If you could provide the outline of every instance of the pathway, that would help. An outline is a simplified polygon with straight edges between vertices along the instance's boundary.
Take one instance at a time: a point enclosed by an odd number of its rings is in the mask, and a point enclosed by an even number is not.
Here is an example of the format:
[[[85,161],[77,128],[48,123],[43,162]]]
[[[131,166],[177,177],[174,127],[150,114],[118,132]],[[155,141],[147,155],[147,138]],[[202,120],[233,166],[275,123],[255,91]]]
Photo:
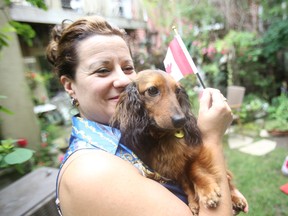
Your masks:
[[[284,147],[288,149],[288,136],[276,137],[272,137],[267,134],[262,134],[262,137],[256,139],[251,137],[239,134],[232,133],[228,133],[228,143],[230,148],[233,149],[237,149],[242,152],[245,153],[257,156],[261,156],[266,154],[272,151],[277,147]]]

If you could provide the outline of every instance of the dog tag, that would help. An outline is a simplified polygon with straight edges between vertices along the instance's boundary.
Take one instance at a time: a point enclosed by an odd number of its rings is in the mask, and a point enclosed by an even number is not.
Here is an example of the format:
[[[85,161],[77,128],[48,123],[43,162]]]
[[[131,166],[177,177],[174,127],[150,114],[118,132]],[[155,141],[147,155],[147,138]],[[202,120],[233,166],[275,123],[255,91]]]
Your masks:
[[[175,135],[175,137],[179,138],[179,139],[184,137],[184,133],[183,130],[178,130],[180,131],[176,131],[174,135]]]

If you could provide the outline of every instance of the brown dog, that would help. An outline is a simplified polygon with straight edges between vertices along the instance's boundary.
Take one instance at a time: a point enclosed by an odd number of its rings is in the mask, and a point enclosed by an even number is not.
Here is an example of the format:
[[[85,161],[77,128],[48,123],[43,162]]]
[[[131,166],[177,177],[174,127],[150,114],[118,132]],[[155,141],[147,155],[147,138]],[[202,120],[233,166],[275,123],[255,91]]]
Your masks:
[[[199,209],[199,202],[202,202],[205,207],[214,208],[218,205],[221,195],[219,184],[220,180],[220,175],[218,169],[212,162],[212,158],[211,149],[207,148],[202,144],[201,133],[197,126],[197,121],[192,113],[188,97],[183,87],[178,83],[169,75],[163,71],[157,70],[147,70],[139,72],[136,80],[128,86],[122,94],[117,105],[115,114],[112,119],[111,124],[114,127],[119,128],[122,134],[121,142],[127,146],[146,164],[163,177],[176,181],[182,188],[187,195],[190,209],[194,215],[198,215]],[[242,198],[237,196],[234,185],[230,184],[233,205],[233,209],[238,212],[244,210],[246,203]],[[232,176],[227,172],[230,183]]]

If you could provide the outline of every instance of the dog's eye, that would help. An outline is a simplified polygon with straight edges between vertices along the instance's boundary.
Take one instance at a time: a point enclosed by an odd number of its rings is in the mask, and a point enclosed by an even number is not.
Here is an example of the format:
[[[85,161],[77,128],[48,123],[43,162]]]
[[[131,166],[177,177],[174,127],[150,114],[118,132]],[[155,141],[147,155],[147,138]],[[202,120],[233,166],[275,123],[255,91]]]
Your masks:
[[[181,92],[181,88],[179,87],[178,86],[175,90],[175,94],[179,94]]]
[[[159,88],[157,88],[154,86],[150,87],[147,89],[147,91],[150,97],[151,96],[156,96],[160,93],[158,89]]]

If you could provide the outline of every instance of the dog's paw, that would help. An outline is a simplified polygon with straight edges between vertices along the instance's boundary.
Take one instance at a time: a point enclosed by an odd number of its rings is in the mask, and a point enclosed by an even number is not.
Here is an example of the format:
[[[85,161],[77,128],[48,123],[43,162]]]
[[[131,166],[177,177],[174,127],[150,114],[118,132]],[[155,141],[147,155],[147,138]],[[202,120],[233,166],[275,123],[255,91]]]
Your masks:
[[[200,208],[198,203],[194,202],[189,202],[189,207],[191,211],[193,216],[198,216],[199,214],[199,208]]]
[[[216,208],[218,206],[220,199],[221,195],[220,188],[219,186],[216,186],[211,189],[213,190],[208,191],[205,193],[201,195],[199,194],[200,201],[201,201],[206,208]]]
[[[240,214],[238,213],[243,212],[247,213],[248,211],[248,203],[244,196],[236,189],[231,191],[231,197],[232,201],[233,213],[235,215]]]

